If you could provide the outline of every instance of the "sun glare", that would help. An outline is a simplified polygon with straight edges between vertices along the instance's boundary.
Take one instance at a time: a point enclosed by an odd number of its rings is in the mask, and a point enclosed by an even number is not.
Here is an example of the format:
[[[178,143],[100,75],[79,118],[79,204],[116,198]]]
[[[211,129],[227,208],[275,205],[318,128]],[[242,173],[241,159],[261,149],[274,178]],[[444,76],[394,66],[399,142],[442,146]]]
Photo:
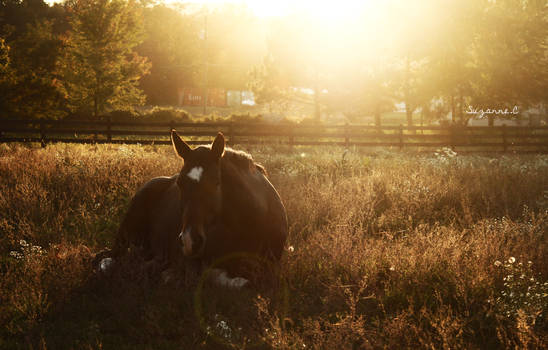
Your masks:
[[[311,0],[282,0],[278,1],[260,0],[248,0],[244,2],[256,15],[265,17],[281,15],[293,12],[305,14],[323,19],[339,20],[354,16],[362,10],[368,1],[358,0],[321,1]]]
[[[279,0],[275,1],[271,0],[194,0],[186,1],[176,0],[176,2],[202,4],[210,6],[218,6],[225,3],[240,4],[249,8],[257,17],[273,17],[286,15],[295,13],[308,15],[323,20],[342,20],[353,17],[357,15],[374,1],[368,0],[348,0],[328,1],[306,0]]]

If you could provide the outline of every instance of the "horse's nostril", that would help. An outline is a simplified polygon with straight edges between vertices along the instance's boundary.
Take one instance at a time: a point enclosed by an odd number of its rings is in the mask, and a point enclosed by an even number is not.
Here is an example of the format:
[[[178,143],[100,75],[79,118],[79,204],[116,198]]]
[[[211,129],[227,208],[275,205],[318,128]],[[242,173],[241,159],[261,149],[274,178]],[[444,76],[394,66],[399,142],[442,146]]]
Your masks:
[[[205,243],[205,238],[195,229],[190,228],[192,227],[188,227],[183,231],[179,235],[181,246],[185,255],[189,256],[193,256],[201,254],[200,252],[203,250]]]
[[[187,227],[186,229],[181,231],[178,236],[181,241],[184,241],[185,237],[185,235],[190,235],[191,229]]]
[[[200,234],[198,232],[192,231],[191,234],[192,241],[194,246],[198,248],[201,247],[204,242],[204,237]]]

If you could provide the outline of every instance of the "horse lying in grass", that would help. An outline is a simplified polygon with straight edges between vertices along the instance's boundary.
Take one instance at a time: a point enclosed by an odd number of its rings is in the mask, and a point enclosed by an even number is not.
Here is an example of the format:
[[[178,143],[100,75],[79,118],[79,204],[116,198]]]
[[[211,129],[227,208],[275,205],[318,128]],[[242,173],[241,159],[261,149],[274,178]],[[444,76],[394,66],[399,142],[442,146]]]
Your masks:
[[[266,268],[274,266],[280,260],[288,233],[285,208],[276,190],[267,178],[263,167],[255,163],[247,153],[226,148],[223,135],[219,133],[210,146],[201,146],[193,149],[172,129],[171,140],[176,153],[185,161],[179,174],[169,177],[159,177],[151,180],[138,190],[120,227],[111,257],[100,259],[99,270],[106,271],[132,247],[142,252],[143,259],[160,271],[165,280],[172,278],[179,273],[177,266],[184,265],[186,283],[191,282],[206,267],[210,267],[208,275],[216,284],[228,287],[239,288],[248,285],[251,278],[244,267],[246,261],[252,260]]]

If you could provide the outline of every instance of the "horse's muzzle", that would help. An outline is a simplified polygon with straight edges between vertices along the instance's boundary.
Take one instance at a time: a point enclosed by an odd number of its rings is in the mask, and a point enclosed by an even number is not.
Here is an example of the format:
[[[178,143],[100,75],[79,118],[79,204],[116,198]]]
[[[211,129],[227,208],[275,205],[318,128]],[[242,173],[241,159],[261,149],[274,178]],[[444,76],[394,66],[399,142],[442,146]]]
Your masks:
[[[183,254],[188,257],[199,257],[203,253],[205,246],[205,235],[198,230],[194,229],[190,227],[186,227],[179,235],[182,246]]]

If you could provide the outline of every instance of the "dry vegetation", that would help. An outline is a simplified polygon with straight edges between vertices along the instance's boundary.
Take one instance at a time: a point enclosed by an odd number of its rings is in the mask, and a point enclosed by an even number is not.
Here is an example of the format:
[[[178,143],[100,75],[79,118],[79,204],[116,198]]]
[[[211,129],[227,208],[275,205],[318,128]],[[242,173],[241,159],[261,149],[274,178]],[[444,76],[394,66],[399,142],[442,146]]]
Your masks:
[[[43,149],[0,144],[0,348],[211,349],[225,348],[326,349],[411,348],[542,348],[548,345],[548,242],[548,156],[456,156],[446,149],[430,156],[383,152],[370,155],[333,149],[252,149],[255,159],[265,165],[286,204],[290,225],[290,235],[278,287],[273,290],[248,290],[241,292],[213,289],[206,286],[184,289],[152,282],[131,268],[107,279],[95,278],[89,265],[94,253],[111,244],[119,223],[136,188],[152,177],[178,172],[180,164],[169,147],[141,146],[79,146],[58,144]]]

